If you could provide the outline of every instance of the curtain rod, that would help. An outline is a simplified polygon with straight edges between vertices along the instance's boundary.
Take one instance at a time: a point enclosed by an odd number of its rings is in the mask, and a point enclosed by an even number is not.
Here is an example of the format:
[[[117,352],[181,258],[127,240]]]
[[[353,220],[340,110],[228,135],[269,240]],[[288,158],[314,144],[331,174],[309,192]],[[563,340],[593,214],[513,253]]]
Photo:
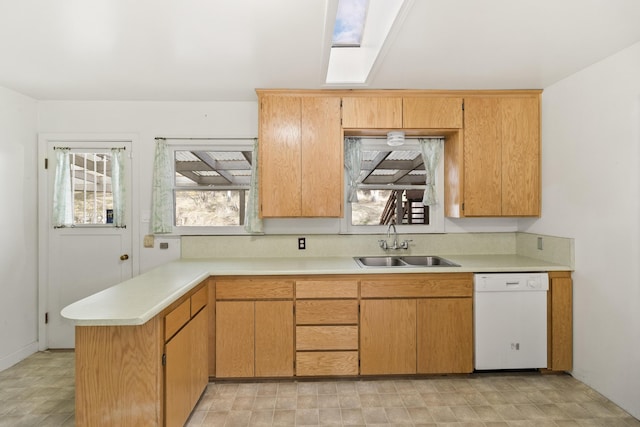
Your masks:
[[[69,147],[62,147],[54,146],[53,149],[56,150],[70,150],[73,148]],[[98,150],[105,149],[105,148],[94,149],[95,148],[75,148],[74,146],[74,149],[79,150],[87,150],[91,151],[94,150]],[[115,149],[126,150],[126,146],[124,147],[110,147],[106,148],[107,149]]]

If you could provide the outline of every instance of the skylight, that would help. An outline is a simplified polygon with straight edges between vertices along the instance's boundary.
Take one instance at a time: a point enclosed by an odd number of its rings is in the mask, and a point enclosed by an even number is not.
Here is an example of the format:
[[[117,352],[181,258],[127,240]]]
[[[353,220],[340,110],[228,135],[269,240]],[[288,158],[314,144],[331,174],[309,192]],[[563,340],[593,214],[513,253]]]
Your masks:
[[[364,30],[365,21],[368,7],[368,0],[338,0],[338,8],[333,32],[332,43],[332,47],[360,47]]]
[[[326,21],[327,50],[325,54],[327,71],[325,81],[326,85],[366,85],[368,79],[394,25],[399,26],[414,0],[329,0]],[[328,35],[332,34],[332,41],[329,45]]]

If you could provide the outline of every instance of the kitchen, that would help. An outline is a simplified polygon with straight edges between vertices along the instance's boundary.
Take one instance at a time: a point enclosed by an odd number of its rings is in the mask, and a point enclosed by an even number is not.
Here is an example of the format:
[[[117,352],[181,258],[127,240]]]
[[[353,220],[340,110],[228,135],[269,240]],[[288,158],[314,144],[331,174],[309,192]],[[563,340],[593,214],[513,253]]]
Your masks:
[[[638,81],[640,48],[635,39],[580,67],[542,86],[542,218],[521,219],[501,218],[446,220],[447,234],[485,232],[521,232],[573,238],[575,243],[574,302],[574,364],[573,375],[638,417],[640,373],[635,362],[640,354],[638,244],[638,174],[640,159],[637,146],[639,132]],[[158,136],[256,136],[258,111],[255,101],[199,101],[183,102],[110,100],[72,100],[73,96],[32,97],[15,92],[10,86],[1,91],[2,119],[2,170],[5,181],[21,183],[7,188],[7,197],[17,202],[1,206],[3,228],[2,259],[1,361],[3,369],[38,350],[38,326],[41,310],[38,305],[37,172],[37,133],[93,133],[136,132],[140,141],[134,161],[140,181],[132,190],[140,202],[137,211],[140,215],[150,203],[150,189],[154,138]],[[179,240],[175,238],[156,239],[169,242],[169,250],[143,249],[139,243],[148,232],[141,220],[134,235],[138,250],[133,257],[141,273],[179,255]],[[295,80],[252,85],[251,92],[256,87],[299,86]],[[425,246],[429,246],[429,236],[425,236]],[[287,238],[273,236],[276,242]],[[387,88],[400,84],[386,83]],[[297,236],[290,236],[293,245]]]

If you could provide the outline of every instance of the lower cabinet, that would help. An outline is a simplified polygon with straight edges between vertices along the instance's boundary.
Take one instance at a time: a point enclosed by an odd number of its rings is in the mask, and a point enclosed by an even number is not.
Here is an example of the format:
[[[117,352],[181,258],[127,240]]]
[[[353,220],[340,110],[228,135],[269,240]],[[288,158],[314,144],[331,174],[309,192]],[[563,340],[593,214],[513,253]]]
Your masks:
[[[570,272],[549,272],[550,288],[548,294],[548,368],[553,371],[572,371],[573,352],[572,350],[573,336],[572,317],[573,319],[572,304],[572,278]]]
[[[390,374],[416,374],[416,299],[382,299],[380,300],[361,300],[361,318],[360,353],[361,361],[360,374],[365,375]]]
[[[216,314],[215,319],[216,377],[223,378],[266,377],[290,377],[294,375],[293,361],[294,353],[293,282],[289,280],[265,279],[224,278],[216,281]],[[278,298],[284,300],[270,300]]]
[[[163,360],[165,365],[164,380],[164,394],[165,426],[170,427],[184,425],[208,383],[208,326],[207,287],[203,287],[200,291],[196,293],[171,312],[165,318],[165,335],[166,341]],[[176,328],[180,329],[173,334]]]
[[[417,300],[417,374],[467,373],[473,371],[473,309],[472,298],[428,298]]]
[[[394,276],[366,279],[361,282],[360,347],[361,375],[455,373],[468,373],[473,371],[473,335],[472,296],[473,291],[472,274],[435,274],[431,275]]]
[[[165,414],[166,426],[183,426],[200,397],[208,382],[207,333],[207,311],[206,306],[181,330],[166,344],[165,351],[166,364],[165,369]]]

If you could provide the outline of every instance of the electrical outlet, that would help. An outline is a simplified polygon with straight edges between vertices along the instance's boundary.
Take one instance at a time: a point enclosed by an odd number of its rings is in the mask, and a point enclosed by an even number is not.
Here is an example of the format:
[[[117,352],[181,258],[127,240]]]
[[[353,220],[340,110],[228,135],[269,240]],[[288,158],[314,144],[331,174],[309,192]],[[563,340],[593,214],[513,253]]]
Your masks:
[[[154,235],[145,235],[144,237],[143,244],[144,248],[153,248],[154,246]]]
[[[543,238],[541,237],[537,237],[537,249],[539,250],[543,250]]]
[[[306,239],[307,238],[302,237],[298,238],[298,249],[301,250],[305,250],[306,248]]]

